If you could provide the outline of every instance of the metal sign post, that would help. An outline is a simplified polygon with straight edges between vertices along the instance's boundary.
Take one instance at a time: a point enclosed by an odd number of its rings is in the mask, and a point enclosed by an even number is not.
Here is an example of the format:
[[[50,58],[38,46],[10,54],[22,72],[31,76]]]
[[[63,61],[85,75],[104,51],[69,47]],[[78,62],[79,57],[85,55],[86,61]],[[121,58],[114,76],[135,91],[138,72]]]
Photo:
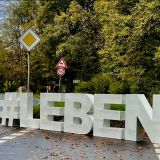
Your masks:
[[[61,75],[59,78],[59,88],[58,93],[60,93],[61,89]]]
[[[28,72],[27,85],[27,92],[30,92],[30,83],[29,85],[30,81],[30,52],[28,52]]]
[[[30,90],[30,52],[40,41],[40,39],[37,34],[30,29],[28,29],[19,39],[20,43],[27,49],[28,53],[27,57],[28,56],[27,60],[28,58],[28,71],[27,86],[27,92],[31,91]]]

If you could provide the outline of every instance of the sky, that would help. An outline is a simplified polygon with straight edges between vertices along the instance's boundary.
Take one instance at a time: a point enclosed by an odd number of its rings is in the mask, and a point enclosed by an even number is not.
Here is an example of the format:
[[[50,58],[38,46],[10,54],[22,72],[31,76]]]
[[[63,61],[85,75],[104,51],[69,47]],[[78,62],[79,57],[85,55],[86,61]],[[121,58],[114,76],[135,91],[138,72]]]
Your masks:
[[[8,1],[13,2],[17,0],[0,0],[0,20],[2,20],[6,18],[6,8],[9,3],[10,2]]]
[[[0,20],[4,19],[6,15],[5,9],[6,5],[7,2],[3,0],[0,0]]]

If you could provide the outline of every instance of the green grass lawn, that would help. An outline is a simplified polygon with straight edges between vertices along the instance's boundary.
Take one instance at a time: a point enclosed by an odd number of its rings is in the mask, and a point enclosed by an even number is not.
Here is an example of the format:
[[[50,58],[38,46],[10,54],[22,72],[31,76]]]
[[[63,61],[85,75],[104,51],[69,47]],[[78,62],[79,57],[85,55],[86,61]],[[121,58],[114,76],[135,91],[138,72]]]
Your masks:
[[[111,104],[111,110],[114,110],[125,111],[125,105],[123,104]]]
[[[40,99],[40,94],[38,93],[34,93],[33,96],[34,98],[39,99]]]

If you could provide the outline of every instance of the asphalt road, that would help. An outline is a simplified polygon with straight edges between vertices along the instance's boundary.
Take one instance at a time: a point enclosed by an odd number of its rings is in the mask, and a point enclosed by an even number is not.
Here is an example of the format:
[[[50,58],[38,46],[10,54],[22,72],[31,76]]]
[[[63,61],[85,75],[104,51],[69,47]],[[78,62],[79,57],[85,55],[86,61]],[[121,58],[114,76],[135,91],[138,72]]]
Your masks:
[[[103,159],[108,160],[159,160],[157,151],[160,151],[160,147],[155,150],[155,147],[150,143],[148,139],[139,143],[135,142],[120,140],[96,137],[84,135],[80,135],[65,133],[56,132],[41,130],[35,130],[22,128],[18,129],[14,128],[0,126],[0,160],[69,160],[67,159],[76,160],[81,160],[85,159],[90,160],[99,160]]]

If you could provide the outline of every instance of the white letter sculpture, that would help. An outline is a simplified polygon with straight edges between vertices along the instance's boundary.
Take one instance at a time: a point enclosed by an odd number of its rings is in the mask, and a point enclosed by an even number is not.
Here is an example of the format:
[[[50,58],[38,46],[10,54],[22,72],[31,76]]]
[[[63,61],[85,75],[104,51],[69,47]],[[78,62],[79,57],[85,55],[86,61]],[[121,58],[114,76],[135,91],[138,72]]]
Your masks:
[[[142,136],[142,128],[138,120],[138,118],[144,128],[150,139],[153,143],[160,143],[160,95],[154,95],[153,98],[153,110],[144,95],[132,94],[130,95],[126,95],[126,114],[125,133],[125,139],[128,140],[136,141],[141,140]]]
[[[62,131],[71,133],[82,134],[88,134],[92,130],[93,122],[94,122],[93,133],[94,136],[97,136],[111,138],[124,139],[134,141],[138,141],[143,138],[144,128],[150,139],[154,143],[160,143],[160,95],[153,95],[153,110],[152,108],[147,100],[144,95],[140,94],[129,94],[125,95],[109,94],[95,94],[94,96],[90,94],[82,94],[70,93],[66,94],[60,93],[41,93],[40,100],[40,119],[33,119],[33,93],[19,93],[15,92],[11,93],[7,92],[5,96],[4,100],[0,100],[0,118],[2,118],[2,125],[6,125],[6,119],[10,120],[9,121],[8,126],[13,126],[13,119],[20,119],[20,126],[23,127],[38,128],[47,130],[58,131]],[[115,120],[120,121],[125,120],[125,128],[118,128],[110,126],[110,120]],[[118,111],[112,110],[111,105],[113,104],[125,104],[126,111]],[[65,102],[65,107],[61,107],[55,106],[54,102]],[[60,117],[60,118],[64,116],[64,122],[60,121],[56,121],[56,116]],[[94,121],[93,120],[93,111],[94,113]]]
[[[2,118],[4,107],[4,103],[5,101],[4,100],[0,100],[0,118]],[[2,121],[1,122],[2,124]]]
[[[70,93],[72,94],[66,94],[65,97],[65,113],[64,130],[65,132],[81,134],[87,134],[91,131],[92,127],[93,119],[91,115],[88,114],[93,114],[93,110],[94,96],[89,94],[74,94]]]
[[[35,128],[39,128],[39,123],[40,123],[39,119],[33,119],[33,93],[21,93],[20,96],[20,126],[23,127]]]
[[[6,125],[6,119],[10,120],[9,121],[8,126],[13,126],[13,120],[16,119],[20,119],[20,112],[19,99],[20,101],[19,93],[15,92],[11,93],[12,92],[6,92],[5,94],[5,98],[4,98],[5,100],[3,109],[2,113],[1,117],[2,115],[2,125]]]
[[[64,94],[60,93],[41,93],[40,98],[40,110],[41,108],[40,117],[40,129],[43,129],[57,131],[63,131],[64,126],[64,122],[60,122],[54,121],[54,116],[64,116],[64,107],[58,107],[54,106],[54,102],[64,102]]]
[[[94,136],[106,137],[111,138],[124,139],[124,128],[120,128],[110,127],[110,120],[124,120],[125,118],[125,112],[121,111],[110,110],[111,108],[111,104],[124,104],[122,95],[102,94],[95,94],[95,101],[94,106],[95,104],[94,111]]]

